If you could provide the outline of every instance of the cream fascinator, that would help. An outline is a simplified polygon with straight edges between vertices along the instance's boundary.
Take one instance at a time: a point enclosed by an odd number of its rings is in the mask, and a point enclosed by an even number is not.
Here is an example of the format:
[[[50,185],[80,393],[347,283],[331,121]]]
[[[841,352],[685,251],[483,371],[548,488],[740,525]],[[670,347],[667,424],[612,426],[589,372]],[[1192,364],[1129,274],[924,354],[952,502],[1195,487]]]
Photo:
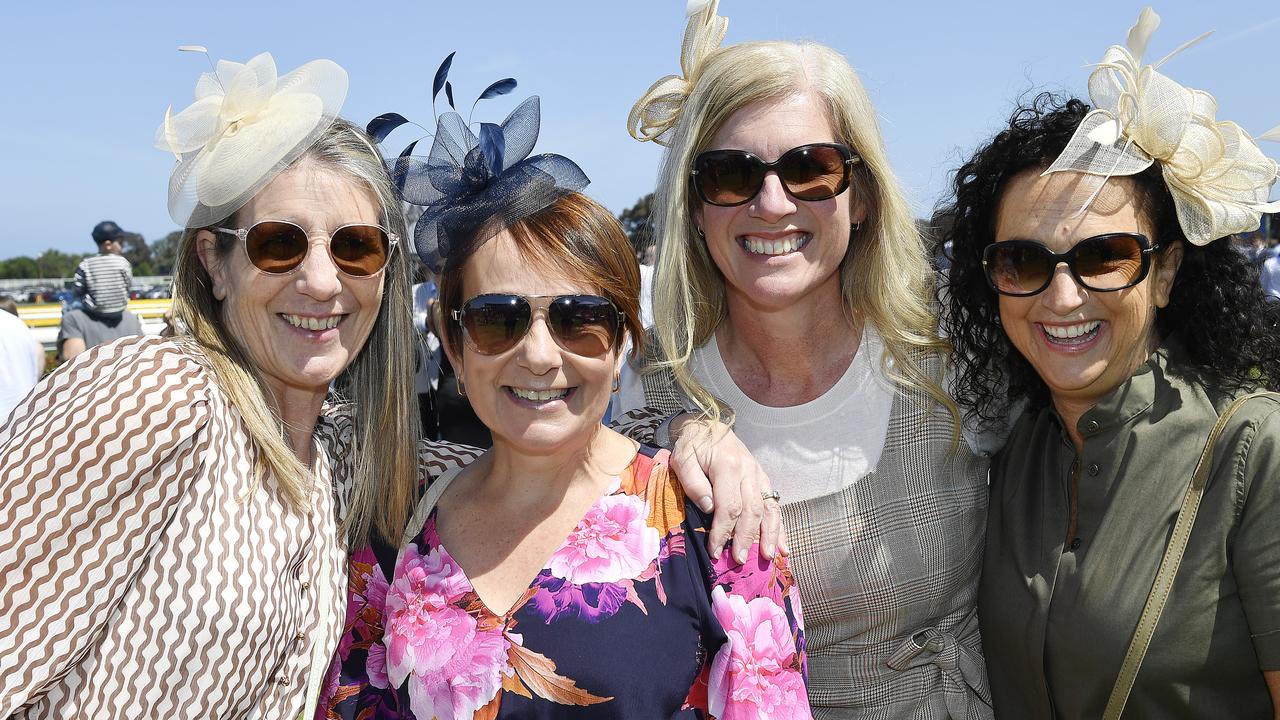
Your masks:
[[[1186,88],[1157,71],[1168,59],[1207,37],[1208,33],[1185,44],[1152,66],[1139,63],[1161,18],[1148,6],[1128,33],[1126,45],[1110,47],[1088,80],[1089,93],[1095,109],[1085,117],[1061,155],[1045,172],[1078,172],[1097,177],[1098,188],[1079,212],[1085,212],[1108,177],[1135,175],[1157,161],[1174,200],[1179,222],[1188,241],[1201,246],[1230,234],[1258,229],[1261,213],[1280,211],[1280,202],[1268,202],[1270,190],[1277,178],[1277,163],[1263,154],[1254,140],[1235,123],[1216,120],[1217,105],[1213,97],[1204,91]],[[1259,137],[1280,141],[1280,126]]]
[[[651,141],[666,146],[671,129],[677,124],[686,99],[698,81],[700,70],[706,58],[719,47],[727,32],[728,19],[717,15],[718,0],[689,0],[686,13],[689,18],[682,43],[681,60],[682,76],[670,75],[660,79],[635,103],[628,117],[628,130],[634,138],[640,141]]]
[[[220,60],[212,72],[202,74],[195,85],[195,102],[174,116],[170,106],[154,140],[157,147],[175,154],[177,161],[169,180],[168,206],[172,219],[185,227],[204,227],[226,218],[250,200],[253,195],[297,159],[333,124],[348,90],[347,72],[330,60],[314,60],[279,78],[273,56],[263,52],[244,64]],[[181,50],[205,52],[201,46],[183,46]]]

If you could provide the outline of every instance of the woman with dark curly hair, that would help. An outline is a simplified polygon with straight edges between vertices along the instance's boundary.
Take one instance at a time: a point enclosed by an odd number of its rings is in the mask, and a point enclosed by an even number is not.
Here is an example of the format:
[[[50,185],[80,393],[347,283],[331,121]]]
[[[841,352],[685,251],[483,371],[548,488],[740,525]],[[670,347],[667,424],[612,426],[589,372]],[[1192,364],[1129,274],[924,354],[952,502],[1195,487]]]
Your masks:
[[[1158,18],[1147,9],[1130,35],[1129,47],[1112,47],[1089,83],[1095,106],[1041,94],[957,172],[954,203],[942,211],[952,222],[953,257],[945,325],[957,353],[959,401],[975,416],[998,423],[1008,402],[1028,404],[1003,451],[995,458],[979,611],[996,716],[1014,718],[1116,718],[1126,707],[1134,717],[1272,717],[1280,705],[1280,533],[1280,399],[1252,393],[1280,388],[1280,308],[1265,303],[1253,268],[1231,248],[1229,234],[1255,228],[1276,177],[1276,165],[1233,123],[1215,121],[1209,95],[1182,87],[1137,61]]]

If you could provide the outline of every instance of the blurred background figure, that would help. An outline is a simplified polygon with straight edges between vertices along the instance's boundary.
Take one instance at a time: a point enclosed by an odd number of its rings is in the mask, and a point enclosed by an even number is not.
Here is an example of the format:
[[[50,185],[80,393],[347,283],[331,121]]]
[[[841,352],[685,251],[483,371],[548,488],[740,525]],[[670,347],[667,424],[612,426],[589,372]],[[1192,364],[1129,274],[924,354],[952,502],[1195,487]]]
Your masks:
[[[44,369],[45,357],[43,349],[22,320],[18,318],[16,303],[8,296],[0,296],[0,320],[0,426],[4,423],[12,409],[38,381]]]
[[[91,234],[99,252],[82,260],[76,272],[74,286],[82,298],[80,308],[66,307],[57,341],[58,355],[64,360],[69,360],[90,347],[122,337],[144,334],[137,316],[127,310],[132,279],[132,269],[129,262],[122,254],[122,240],[128,234],[113,221],[108,220],[97,223]]]
[[[1280,302],[1280,257],[1275,252],[1271,252],[1263,261],[1260,271],[1262,288],[1268,300],[1272,302]],[[1275,250],[1279,245],[1273,243],[1270,249]]]
[[[413,313],[414,325],[417,332],[415,384],[424,438],[435,439],[440,435],[435,398],[440,369],[440,343],[434,331],[433,315],[438,296],[438,288],[434,276],[426,269],[422,268],[426,280],[413,286]]]

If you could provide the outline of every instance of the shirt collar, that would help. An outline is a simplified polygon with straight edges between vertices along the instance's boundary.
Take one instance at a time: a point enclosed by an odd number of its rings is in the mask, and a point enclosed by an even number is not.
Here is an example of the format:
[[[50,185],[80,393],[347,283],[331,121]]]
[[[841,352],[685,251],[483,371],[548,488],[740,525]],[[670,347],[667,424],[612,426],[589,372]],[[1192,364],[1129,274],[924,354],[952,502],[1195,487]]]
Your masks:
[[[1130,378],[1105,396],[1092,408],[1083,414],[1078,421],[1077,429],[1083,439],[1087,439],[1120,427],[1152,409],[1163,398],[1170,397],[1167,392],[1176,382],[1168,372],[1171,362],[1175,363],[1184,352],[1180,343],[1175,338],[1164,342]]]

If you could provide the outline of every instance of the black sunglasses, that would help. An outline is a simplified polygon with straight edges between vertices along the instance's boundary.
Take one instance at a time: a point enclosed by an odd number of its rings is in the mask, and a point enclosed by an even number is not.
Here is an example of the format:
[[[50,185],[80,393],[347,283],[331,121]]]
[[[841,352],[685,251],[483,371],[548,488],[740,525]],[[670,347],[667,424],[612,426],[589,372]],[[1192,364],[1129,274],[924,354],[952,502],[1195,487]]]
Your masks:
[[[240,239],[250,262],[258,269],[267,274],[287,274],[296,270],[305,259],[311,244],[306,230],[293,222],[274,220],[259,221],[247,229],[212,227],[213,231],[234,235]],[[354,277],[367,277],[380,272],[388,263],[391,249],[398,241],[398,237],[378,225],[364,224],[349,224],[333,230],[326,245],[333,263],[341,272]]]
[[[465,342],[475,352],[485,355],[501,354],[517,346],[530,330],[537,314],[544,314],[550,334],[558,345],[567,352],[586,357],[600,357],[617,346],[625,315],[607,298],[594,295],[528,296],[510,294],[482,294],[467,300],[460,309],[452,311],[452,318],[461,325]]]
[[[741,205],[751,200],[761,189],[768,171],[776,172],[787,192],[797,199],[808,201],[826,200],[842,193],[850,184],[851,168],[861,162],[861,158],[845,145],[834,143],[815,143],[792,148],[770,164],[749,152],[729,149],[705,151],[695,158],[691,179],[700,198],[708,204],[727,207]]]
[[[1102,292],[1118,291],[1138,284],[1148,275],[1150,268],[1150,254],[1159,248],[1144,235],[1136,233],[1108,233],[1083,239],[1065,253],[1054,253],[1041,243],[1028,240],[1012,240],[993,243],[984,249],[982,262],[985,276],[990,288],[1001,294],[1020,297],[1038,294],[1048,287],[1059,264],[1065,263],[1076,282],[1090,290]]]

